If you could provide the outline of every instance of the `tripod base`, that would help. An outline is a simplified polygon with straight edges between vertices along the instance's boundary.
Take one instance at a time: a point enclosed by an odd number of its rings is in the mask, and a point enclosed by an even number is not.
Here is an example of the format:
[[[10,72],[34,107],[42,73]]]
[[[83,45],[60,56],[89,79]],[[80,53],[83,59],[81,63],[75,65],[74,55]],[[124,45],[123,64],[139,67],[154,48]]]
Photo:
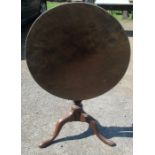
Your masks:
[[[64,118],[60,119],[59,120],[56,125],[53,136],[47,140],[43,142],[39,145],[40,148],[44,148],[50,145],[51,145],[54,140],[58,135],[64,124],[68,122],[75,121],[87,122],[89,124],[90,128],[92,128],[95,135],[104,143],[110,146],[116,146],[116,145],[113,141],[109,140],[102,135],[101,134],[98,129],[97,126],[97,121],[92,117],[86,113],[84,111],[82,106],[81,101],[74,101],[74,105],[71,109],[71,110]]]

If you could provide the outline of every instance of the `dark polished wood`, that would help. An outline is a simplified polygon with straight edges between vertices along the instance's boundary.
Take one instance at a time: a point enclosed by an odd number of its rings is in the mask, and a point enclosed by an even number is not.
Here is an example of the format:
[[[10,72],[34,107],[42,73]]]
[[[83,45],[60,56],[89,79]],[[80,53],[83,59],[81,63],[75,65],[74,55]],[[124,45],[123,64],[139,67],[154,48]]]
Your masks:
[[[101,134],[97,128],[97,123],[95,119],[83,111],[81,100],[84,100],[98,96],[103,94],[112,88],[121,80],[127,69],[130,57],[130,48],[128,39],[122,27],[117,20],[116,20],[103,9],[94,5],[83,3],[72,3],[68,4],[62,5],[48,11],[39,17],[32,26],[29,31],[26,43],[26,58],[28,67],[33,77],[40,86],[50,93],[59,97],[75,101],[75,104],[67,115],[62,119],[60,119],[56,125],[53,136],[41,144],[40,143],[40,148],[44,148],[51,144],[58,135],[63,125],[68,122],[73,121],[80,121],[88,123],[98,138],[103,142],[111,146],[115,146],[115,143],[107,139]]]
[[[58,121],[55,127],[54,134],[53,132],[53,136],[50,137],[50,138],[43,142],[39,145],[40,148],[44,148],[52,144],[55,139],[58,135],[62,128],[65,123],[73,121],[76,121],[87,122],[92,130],[93,130],[94,134],[104,143],[110,146],[116,146],[116,144],[112,141],[106,138],[102,135],[101,134],[98,129],[97,126],[97,122],[94,118],[89,115],[84,111],[82,106],[81,101],[74,101],[75,104],[74,105],[71,109],[71,111],[64,117]]]
[[[115,86],[121,79],[125,73],[129,62],[130,52],[129,41],[122,27],[118,21],[101,8],[93,5],[82,3],[72,3],[70,4],[65,4],[48,11],[37,19],[31,28],[27,38],[26,47],[26,57],[28,66],[32,75],[38,84],[46,90],[51,93],[62,98],[74,100],[83,100],[95,97],[101,95]]]

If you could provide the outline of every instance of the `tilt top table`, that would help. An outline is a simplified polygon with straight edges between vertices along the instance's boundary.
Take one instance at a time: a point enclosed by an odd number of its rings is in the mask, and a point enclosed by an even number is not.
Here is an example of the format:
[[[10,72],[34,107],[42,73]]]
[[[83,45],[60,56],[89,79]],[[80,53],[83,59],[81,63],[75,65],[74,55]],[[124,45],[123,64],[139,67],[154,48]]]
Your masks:
[[[59,97],[71,100],[73,99],[74,105],[69,113],[64,118],[60,119],[56,125],[53,136],[39,145],[40,149],[46,147],[52,143],[59,133],[62,127],[66,122],[73,121],[80,121],[89,123],[95,134],[105,143],[111,146],[115,146],[116,144],[110,140],[106,139],[99,131],[97,128],[97,121],[83,110],[82,105],[82,100],[93,98],[103,94],[112,88],[121,80],[127,69],[130,56],[130,48],[128,39],[121,25],[110,15],[103,9],[94,5],[83,3],[70,3],[61,5],[42,14],[33,24],[28,34],[26,42],[26,58],[28,67],[35,81],[44,89],[50,93]]]

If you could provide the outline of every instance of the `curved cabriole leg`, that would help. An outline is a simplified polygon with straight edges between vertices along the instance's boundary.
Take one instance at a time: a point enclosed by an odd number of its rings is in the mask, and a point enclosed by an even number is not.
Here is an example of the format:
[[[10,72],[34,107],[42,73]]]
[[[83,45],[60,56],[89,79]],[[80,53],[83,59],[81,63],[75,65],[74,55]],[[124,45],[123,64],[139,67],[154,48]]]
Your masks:
[[[109,140],[102,135],[99,131],[97,127],[97,121],[92,117],[84,112],[81,114],[80,120],[83,122],[87,122],[89,124],[90,128],[92,128],[93,131],[96,136],[104,143],[110,146],[116,146],[116,143],[112,142],[114,141]]]
[[[114,141],[109,140],[102,135],[101,134],[98,129],[97,126],[97,125],[96,121],[92,120],[89,122],[90,127],[92,128],[94,133],[101,141],[110,146],[116,146],[116,143],[112,142]]]
[[[73,120],[73,112],[70,112],[67,116],[62,119],[59,120],[56,125],[53,136],[47,140],[43,142],[39,145],[40,148],[44,148],[52,144],[53,140],[57,137],[64,124]]]
[[[64,124],[71,121],[76,121],[87,122],[90,126],[90,128],[92,128],[94,133],[101,141],[110,146],[116,146],[116,145],[113,141],[109,140],[102,135],[101,134],[98,129],[97,126],[97,121],[92,117],[86,113],[84,111],[82,106],[81,101],[74,101],[75,104],[74,105],[68,115],[64,117],[65,118],[59,120],[56,125],[53,136],[39,145],[40,148],[44,148],[50,145],[51,145],[54,140],[58,135]]]

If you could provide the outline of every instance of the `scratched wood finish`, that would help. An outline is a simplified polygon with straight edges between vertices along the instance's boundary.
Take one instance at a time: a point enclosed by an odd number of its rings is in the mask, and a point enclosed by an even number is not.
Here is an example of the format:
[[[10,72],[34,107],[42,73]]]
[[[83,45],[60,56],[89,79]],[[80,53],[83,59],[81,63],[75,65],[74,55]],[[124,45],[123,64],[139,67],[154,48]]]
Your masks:
[[[92,98],[102,94],[114,87],[120,80],[126,72],[130,56],[130,48],[128,39],[121,25],[110,15],[104,10],[96,6],[83,3],[71,3],[69,4],[62,5],[48,11],[39,17],[32,26],[29,32],[26,43],[26,58],[28,67],[33,77],[40,86],[52,94],[53,94],[62,98],[74,100],[82,100]]]

